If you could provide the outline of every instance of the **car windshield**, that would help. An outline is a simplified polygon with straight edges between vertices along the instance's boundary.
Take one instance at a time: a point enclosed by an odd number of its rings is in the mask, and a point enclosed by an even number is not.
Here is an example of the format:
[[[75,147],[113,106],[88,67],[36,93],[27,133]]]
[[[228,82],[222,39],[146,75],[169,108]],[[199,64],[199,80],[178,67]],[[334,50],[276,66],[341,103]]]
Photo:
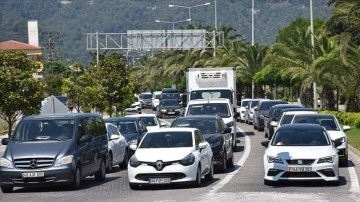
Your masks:
[[[253,108],[257,105],[259,101],[255,100],[251,102],[251,106],[249,107]]]
[[[161,98],[161,94],[157,94],[156,96],[155,94],[155,99],[160,99]]]
[[[161,95],[161,99],[171,99],[180,100],[180,94],[178,93],[164,93],[162,94]]]
[[[280,125],[290,124],[294,116],[294,114],[284,114],[282,119],[281,120],[279,124]]]
[[[160,102],[160,106],[179,106],[179,104],[177,100],[170,99],[168,100],[161,100]]]
[[[49,140],[62,141],[72,139],[74,135],[74,119],[58,119],[56,120],[36,120],[22,121],[18,126],[14,132],[12,136],[12,141],[34,141]]]
[[[231,116],[227,103],[208,103],[206,104],[199,104],[189,105],[187,115],[218,115],[223,118],[226,118]]]
[[[247,99],[246,101],[242,101],[241,107],[242,106],[247,106],[249,102]]]
[[[142,121],[143,121],[146,126],[157,126],[159,125],[157,119],[154,117],[140,117]]]
[[[317,124],[321,125],[327,129],[325,130],[330,130],[339,131],[340,129],[340,128],[336,122],[334,117],[320,117],[312,116],[314,117],[306,116],[295,116],[293,119],[292,123],[310,123]]]
[[[152,97],[152,95],[150,94],[140,94],[139,98],[140,96],[140,99],[151,99]]]
[[[120,133],[124,134],[131,133],[136,133],[140,130],[139,129],[137,126],[136,121],[120,121],[122,122],[112,123],[115,124],[120,132]]]
[[[198,118],[194,119],[188,118],[190,119],[179,119],[174,122],[171,126],[172,127],[185,127],[196,128],[200,130],[204,135],[206,134],[210,134],[217,133],[219,130],[218,125],[216,119],[210,119]]]
[[[168,148],[189,147],[193,147],[193,143],[192,132],[182,132],[178,131],[180,132],[159,132],[147,133],[143,139],[139,146],[139,148]]]
[[[283,131],[280,127],[280,129],[276,131],[272,140],[271,145],[276,146],[327,146],[331,144],[330,140],[328,139],[325,131],[320,129],[315,129],[311,128],[311,129],[306,128],[292,129],[283,129]]]

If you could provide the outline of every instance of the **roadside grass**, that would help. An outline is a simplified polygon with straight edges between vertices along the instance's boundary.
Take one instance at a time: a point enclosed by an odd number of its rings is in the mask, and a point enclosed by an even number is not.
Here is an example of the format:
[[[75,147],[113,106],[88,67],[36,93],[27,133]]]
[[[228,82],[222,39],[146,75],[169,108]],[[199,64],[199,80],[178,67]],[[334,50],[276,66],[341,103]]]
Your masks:
[[[348,131],[346,131],[346,134],[348,139],[348,143],[355,148],[360,151],[360,128],[357,128],[353,126],[350,127],[352,128]]]

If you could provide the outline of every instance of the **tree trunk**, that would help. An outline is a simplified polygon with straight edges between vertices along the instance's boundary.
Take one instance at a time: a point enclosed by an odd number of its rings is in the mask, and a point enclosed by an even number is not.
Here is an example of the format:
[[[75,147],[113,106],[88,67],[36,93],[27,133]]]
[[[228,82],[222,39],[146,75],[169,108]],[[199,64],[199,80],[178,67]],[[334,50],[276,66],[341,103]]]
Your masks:
[[[335,89],[329,85],[324,84],[323,87],[320,99],[321,99],[322,109],[327,110],[334,111],[336,110],[335,105],[336,105],[336,101],[334,91]]]
[[[305,106],[305,107],[312,108],[313,108],[313,92],[312,88],[308,88],[306,89],[302,92],[300,94],[300,100],[301,104]]]
[[[346,103],[345,110],[347,112],[360,112],[360,101],[356,96],[356,95],[354,96],[349,96]]]

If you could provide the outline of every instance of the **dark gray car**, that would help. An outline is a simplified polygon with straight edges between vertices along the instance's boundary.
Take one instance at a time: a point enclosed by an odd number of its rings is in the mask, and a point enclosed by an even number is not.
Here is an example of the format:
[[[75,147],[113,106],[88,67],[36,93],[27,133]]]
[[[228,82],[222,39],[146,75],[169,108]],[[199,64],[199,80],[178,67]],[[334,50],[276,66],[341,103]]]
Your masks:
[[[81,179],[91,175],[95,175],[95,180],[100,181],[105,180],[106,166],[105,168],[108,151],[107,133],[104,121],[99,114],[83,113],[75,113],[73,114],[59,114],[27,116],[20,121],[14,131],[10,139],[6,138],[2,139],[2,144],[7,146],[2,158],[0,158],[0,184],[2,192],[7,193],[12,191],[14,187],[61,185],[70,185],[71,188],[78,189],[81,183]]]

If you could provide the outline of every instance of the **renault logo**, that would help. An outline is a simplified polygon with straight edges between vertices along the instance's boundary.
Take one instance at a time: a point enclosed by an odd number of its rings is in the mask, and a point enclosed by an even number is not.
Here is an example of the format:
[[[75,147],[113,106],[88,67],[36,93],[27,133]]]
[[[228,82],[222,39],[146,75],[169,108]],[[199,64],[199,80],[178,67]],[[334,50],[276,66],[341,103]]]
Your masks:
[[[155,166],[156,170],[160,171],[161,170],[163,169],[163,161],[159,160],[155,162]]]
[[[37,160],[36,159],[32,159],[29,164],[31,168],[36,168],[38,164]]]
[[[298,160],[298,165],[302,165],[303,163],[303,161],[302,160]]]

